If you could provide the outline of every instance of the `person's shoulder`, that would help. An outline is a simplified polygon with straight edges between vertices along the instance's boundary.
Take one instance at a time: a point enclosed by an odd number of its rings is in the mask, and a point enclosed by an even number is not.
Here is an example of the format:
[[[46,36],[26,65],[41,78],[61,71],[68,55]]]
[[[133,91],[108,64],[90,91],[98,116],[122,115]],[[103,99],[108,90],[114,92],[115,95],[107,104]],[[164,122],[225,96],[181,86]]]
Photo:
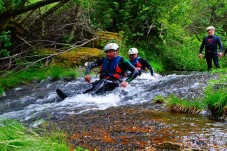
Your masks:
[[[213,36],[217,39],[220,39],[220,37],[215,35]]]
[[[119,56],[120,58],[119,62],[122,63],[129,62],[129,60],[121,56]]]
[[[146,60],[144,58],[140,57],[138,57],[138,61],[142,60]]]
[[[147,62],[149,62],[144,58],[139,57],[138,60],[138,61]]]
[[[98,58],[95,62],[99,64],[99,63],[103,63],[103,62],[105,58],[106,57],[101,57],[103,58]]]

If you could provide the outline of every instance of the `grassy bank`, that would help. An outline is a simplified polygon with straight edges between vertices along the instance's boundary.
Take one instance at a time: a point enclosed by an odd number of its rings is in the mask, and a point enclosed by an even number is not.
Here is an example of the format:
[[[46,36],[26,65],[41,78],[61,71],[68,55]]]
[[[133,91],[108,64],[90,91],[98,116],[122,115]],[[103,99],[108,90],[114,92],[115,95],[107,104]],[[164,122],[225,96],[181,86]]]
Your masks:
[[[45,151],[49,150],[60,151],[68,151],[69,149],[66,142],[66,137],[63,133],[59,132],[55,132],[51,133],[41,131],[37,132],[36,131],[26,127],[22,124],[19,122],[11,120],[3,120],[1,121],[0,122],[0,141],[1,139],[0,146],[0,151],[29,151]]]
[[[47,78],[48,77],[52,77],[53,80],[56,80],[67,77],[68,78],[74,78],[82,75],[83,71],[82,72],[79,68],[75,69],[59,66],[50,66],[52,67],[44,68],[40,68],[42,67],[36,68],[30,68],[24,71],[11,73],[6,76],[2,76],[0,79],[0,95],[4,93],[5,90],[16,87],[17,86],[23,84],[29,84],[34,81],[40,81]]]
[[[199,113],[203,110],[208,110],[213,114],[211,115],[218,116],[227,115],[227,76],[227,72],[223,72],[224,70],[226,71],[226,69],[220,69],[221,73],[217,71],[219,70],[213,71],[216,73],[220,73],[220,78],[216,80],[211,80],[209,81],[209,85],[205,88],[204,93],[205,96],[202,98],[198,98],[195,100],[190,100],[179,98],[174,95],[167,97],[168,98],[163,98],[160,96],[157,97],[156,100],[161,100],[166,103],[169,111],[173,112],[182,113],[193,114],[197,114]]]
[[[65,134],[63,132],[59,131],[54,131],[50,132],[46,130],[42,129],[31,129],[27,127],[21,123],[17,121],[11,120],[0,120],[0,151],[70,151],[88,151],[87,149],[81,148],[79,147],[75,149],[70,147],[67,143],[67,139]]]

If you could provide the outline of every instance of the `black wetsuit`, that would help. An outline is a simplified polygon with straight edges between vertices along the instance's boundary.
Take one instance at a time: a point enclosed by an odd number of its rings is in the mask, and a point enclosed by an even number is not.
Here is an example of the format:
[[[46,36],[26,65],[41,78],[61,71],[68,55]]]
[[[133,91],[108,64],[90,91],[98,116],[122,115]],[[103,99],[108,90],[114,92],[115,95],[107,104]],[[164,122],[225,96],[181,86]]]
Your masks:
[[[130,64],[131,63],[136,67],[140,67],[138,69],[140,73],[141,75],[141,73],[146,71],[146,67],[150,72],[153,77],[154,75],[154,71],[152,67],[147,60],[146,60],[142,58],[138,57],[133,60],[130,60]],[[140,68],[142,69],[139,69]]]
[[[111,91],[120,85],[121,81],[124,77],[124,74],[128,69],[131,73],[126,80],[127,82],[131,82],[132,80],[136,78],[136,77],[139,73],[128,60],[122,57],[121,57],[118,63],[118,66],[122,71],[120,75],[122,77],[119,79],[112,76],[107,76],[109,77],[104,76],[100,76],[100,80],[96,81],[92,83],[92,87],[84,92],[84,93],[97,94],[102,94],[108,91]],[[104,61],[105,58],[103,58],[96,61],[97,62],[89,63],[88,65],[85,72],[85,75],[89,74],[92,68],[96,67],[100,67],[103,65]],[[110,60],[106,63],[110,64],[111,62],[111,60]]]
[[[208,36],[204,38],[202,43],[200,49],[199,53],[201,54],[205,46],[205,56],[207,63],[208,70],[210,70],[212,66],[212,58],[214,63],[217,68],[220,68],[218,61],[218,57],[217,46],[219,47],[221,53],[222,51],[222,46],[220,38],[218,36],[214,36],[214,35],[212,36]]]

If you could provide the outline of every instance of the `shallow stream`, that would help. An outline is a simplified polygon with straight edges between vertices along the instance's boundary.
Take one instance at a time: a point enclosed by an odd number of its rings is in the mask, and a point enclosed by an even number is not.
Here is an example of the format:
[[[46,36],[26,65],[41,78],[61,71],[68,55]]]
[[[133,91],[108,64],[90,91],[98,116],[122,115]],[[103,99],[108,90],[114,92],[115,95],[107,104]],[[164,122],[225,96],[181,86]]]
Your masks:
[[[21,86],[11,90],[7,91],[4,97],[0,97],[0,119],[9,118],[16,119],[28,124],[33,127],[37,126],[46,121],[51,121],[55,123],[64,130],[68,130],[63,126],[68,122],[67,126],[72,126],[70,133],[72,135],[71,140],[74,140],[75,133],[85,126],[87,130],[92,129],[93,124],[95,130],[100,125],[105,128],[106,133],[109,133],[108,137],[115,141],[109,142],[100,138],[100,144],[106,143],[106,145],[100,145],[96,142],[76,141],[72,141],[72,144],[85,146],[104,150],[108,149],[127,150],[127,148],[135,149],[139,149],[157,145],[161,142],[177,142],[181,144],[183,148],[195,148],[211,150],[226,150],[227,146],[227,122],[210,120],[208,111],[204,111],[199,115],[171,114],[165,111],[164,107],[152,104],[152,100],[158,95],[167,96],[171,94],[190,99],[202,97],[204,88],[206,87],[209,79],[215,79],[219,76],[208,73],[192,73],[186,74],[157,75],[153,78],[148,74],[144,74],[135,80],[127,88],[118,88],[108,94],[101,96],[92,96],[88,94],[78,94],[91,86],[85,83],[82,78],[66,80],[53,81],[49,78],[40,82],[38,81],[26,86]],[[71,96],[63,101],[58,97],[55,91],[58,87]],[[115,124],[112,120],[123,122],[119,119],[124,119],[125,123],[130,122],[124,126],[122,124]],[[115,130],[119,135],[110,133],[114,128],[110,129],[109,125],[113,127],[121,126]],[[96,119],[98,113],[111,115],[111,118],[106,116]],[[118,140],[121,132],[125,139]],[[83,140],[84,135],[80,132],[80,139]],[[123,115],[117,119],[119,111]],[[88,121],[94,117],[93,122]],[[111,122],[105,122],[112,118]],[[134,123],[132,119],[137,119]],[[94,77],[93,81],[98,78]],[[124,144],[121,140],[125,140]]]

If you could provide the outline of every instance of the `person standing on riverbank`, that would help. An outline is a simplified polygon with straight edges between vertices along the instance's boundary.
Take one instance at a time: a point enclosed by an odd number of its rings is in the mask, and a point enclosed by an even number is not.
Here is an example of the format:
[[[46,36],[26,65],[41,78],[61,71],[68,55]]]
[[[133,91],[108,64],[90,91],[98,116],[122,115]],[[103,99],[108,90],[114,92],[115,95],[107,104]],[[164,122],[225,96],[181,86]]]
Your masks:
[[[130,60],[129,58],[129,60],[132,65],[141,73],[139,73],[141,76],[142,72],[145,72],[147,68],[149,70],[152,76],[154,76],[154,71],[152,67],[147,60],[144,59],[138,56],[138,49],[136,48],[130,48],[128,52]]]
[[[220,67],[218,60],[218,57],[222,57],[222,46],[221,41],[219,37],[214,35],[215,29],[213,26],[210,26],[207,28],[208,36],[204,38],[200,47],[199,56],[200,59],[204,58],[203,57],[202,52],[205,46],[205,56],[207,64],[208,71],[210,71],[212,67],[212,59],[214,63],[214,64],[217,68],[221,68]],[[218,46],[220,51],[218,54],[217,50],[217,48]]]

